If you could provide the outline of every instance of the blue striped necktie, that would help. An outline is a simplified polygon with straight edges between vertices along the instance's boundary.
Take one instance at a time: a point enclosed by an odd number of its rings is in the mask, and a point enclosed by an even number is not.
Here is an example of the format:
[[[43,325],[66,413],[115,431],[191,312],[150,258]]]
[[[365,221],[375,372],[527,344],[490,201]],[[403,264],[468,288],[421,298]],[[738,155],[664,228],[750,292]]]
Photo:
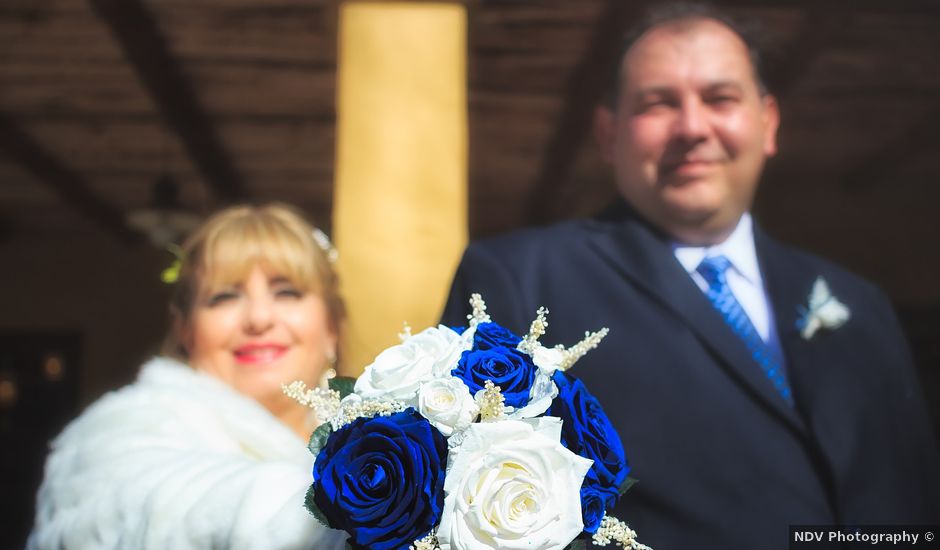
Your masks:
[[[724,256],[705,257],[696,269],[708,284],[706,295],[731,329],[745,344],[747,349],[778,392],[789,405],[793,405],[792,393],[786,377],[781,356],[779,352],[765,343],[751,322],[741,305],[736,299],[727,283],[726,272],[731,262]]]

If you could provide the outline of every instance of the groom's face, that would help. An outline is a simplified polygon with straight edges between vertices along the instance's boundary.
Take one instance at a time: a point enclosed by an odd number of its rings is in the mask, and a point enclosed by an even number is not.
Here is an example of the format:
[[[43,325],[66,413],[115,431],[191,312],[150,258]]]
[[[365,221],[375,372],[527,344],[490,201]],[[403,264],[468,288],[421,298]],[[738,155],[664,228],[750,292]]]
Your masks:
[[[605,158],[612,164],[621,194],[648,220],[677,239],[692,244],[709,244],[723,240],[733,229],[742,213],[749,210],[765,160],[776,152],[777,107],[773,97],[761,94],[746,44],[734,31],[712,19],[671,22],[654,28],[640,37],[625,55],[621,68],[620,93],[614,108],[598,111],[597,128]]]

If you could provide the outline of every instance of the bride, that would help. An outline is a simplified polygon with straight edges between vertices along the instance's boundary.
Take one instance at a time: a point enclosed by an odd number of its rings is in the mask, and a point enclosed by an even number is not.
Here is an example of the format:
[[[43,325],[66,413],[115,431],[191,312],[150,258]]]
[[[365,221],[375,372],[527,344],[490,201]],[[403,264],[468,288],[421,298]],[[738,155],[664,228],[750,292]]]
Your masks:
[[[301,380],[315,386],[335,361],[339,329],[344,313],[329,255],[306,222],[295,212],[281,204],[261,207],[232,207],[213,216],[185,243],[171,310],[175,321],[165,356],[147,361],[134,384],[100,398],[53,440],[38,498],[35,524],[26,547],[32,549],[343,548],[344,534],[319,525],[303,508],[304,494],[311,482],[312,458],[305,444],[317,421],[310,412],[282,394],[280,383]]]

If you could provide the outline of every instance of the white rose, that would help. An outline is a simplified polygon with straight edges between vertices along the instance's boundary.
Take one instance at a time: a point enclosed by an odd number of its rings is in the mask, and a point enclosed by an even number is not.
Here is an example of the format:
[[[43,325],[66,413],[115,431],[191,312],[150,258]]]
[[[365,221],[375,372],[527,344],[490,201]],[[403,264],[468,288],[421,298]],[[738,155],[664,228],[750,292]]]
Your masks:
[[[561,420],[552,416],[522,421],[514,420],[473,424],[463,433],[464,439],[460,446],[450,450],[448,469],[444,487],[445,499],[438,536],[442,550],[511,549],[563,549],[583,530],[580,500],[580,488],[584,477],[593,462],[571,452],[560,443]]]
[[[479,408],[465,383],[461,379],[451,376],[436,379],[426,382],[420,387],[418,395],[418,411],[423,416],[445,436],[449,437],[456,431],[461,431],[467,428],[479,412]]]
[[[547,348],[538,343],[531,354],[534,364],[543,372],[549,375],[553,374],[559,367],[564,359],[564,355],[560,350],[552,348]]]
[[[410,337],[401,344],[388,348],[379,354],[356,381],[355,392],[365,398],[382,398],[395,400],[414,406],[419,387],[424,382],[449,373],[456,365],[461,353],[470,347],[470,342],[449,328],[442,325],[438,327],[432,327]]]
[[[454,330],[444,325],[439,325],[436,329],[430,328],[424,332],[435,331],[436,337],[434,348],[440,359],[436,368],[436,376],[450,376],[451,371],[455,368],[463,352],[472,348],[473,340],[473,335],[476,329],[467,329],[461,334],[456,333]]]

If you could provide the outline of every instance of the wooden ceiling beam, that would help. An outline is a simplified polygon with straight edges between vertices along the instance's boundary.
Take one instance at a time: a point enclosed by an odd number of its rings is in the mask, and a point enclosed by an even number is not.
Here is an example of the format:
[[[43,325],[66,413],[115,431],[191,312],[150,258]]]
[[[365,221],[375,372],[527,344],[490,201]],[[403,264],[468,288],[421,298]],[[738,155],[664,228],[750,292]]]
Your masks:
[[[560,189],[564,186],[586,138],[591,132],[594,109],[605,93],[612,66],[616,63],[623,34],[628,24],[645,9],[645,2],[629,2],[622,0],[607,0],[604,7],[594,25],[589,45],[567,79],[561,111],[543,152],[538,172],[527,203],[527,218],[529,224],[544,224],[556,218]]]
[[[224,202],[233,202],[247,198],[246,186],[224,146],[210,117],[201,105],[190,81],[184,74],[152,17],[140,0],[88,0],[121,45],[138,77],[151,96],[168,125],[178,136],[192,161],[198,168],[217,197]]]
[[[38,180],[50,188],[71,208],[99,225],[127,244],[135,244],[143,240],[143,235],[132,229],[125,222],[124,217],[120,210],[103,199],[93,191],[82,175],[67,166],[24,131],[15,121],[0,113],[0,151],[38,178]]]

